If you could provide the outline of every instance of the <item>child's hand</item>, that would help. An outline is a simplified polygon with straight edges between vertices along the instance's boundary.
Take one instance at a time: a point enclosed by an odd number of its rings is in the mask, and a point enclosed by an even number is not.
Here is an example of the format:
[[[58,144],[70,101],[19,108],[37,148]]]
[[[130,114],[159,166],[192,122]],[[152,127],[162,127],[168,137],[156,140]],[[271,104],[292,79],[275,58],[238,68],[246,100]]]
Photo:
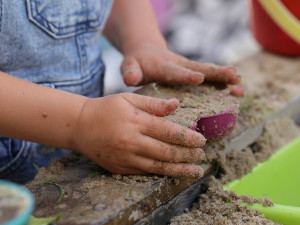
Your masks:
[[[125,83],[130,86],[145,84],[152,82],[187,84],[195,84],[193,85],[201,84],[204,80],[212,82],[219,82],[231,85],[239,84],[240,80],[240,76],[237,74],[235,69],[231,67],[219,66],[209,63],[202,63],[190,60],[174,53],[165,47],[158,47],[154,44],[147,42],[143,42],[143,43],[133,48],[128,51],[124,52],[124,59],[121,68]],[[236,95],[243,95],[243,90],[232,85],[230,89]]]
[[[84,154],[92,160],[104,168],[112,172],[122,174],[140,174],[153,173],[172,176],[203,176],[203,171],[201,167],[192,163],[201,161],[206,156],[201,148],[205,143],[205,138],[200,134],[182,126],[172,123],[160,117],[168,115],[176,109],[179,101],[175,99],[167,100],[159,99],[128,93],[93,99],[87,99],[81,113],[73,136],[75,145],[74,149]]]

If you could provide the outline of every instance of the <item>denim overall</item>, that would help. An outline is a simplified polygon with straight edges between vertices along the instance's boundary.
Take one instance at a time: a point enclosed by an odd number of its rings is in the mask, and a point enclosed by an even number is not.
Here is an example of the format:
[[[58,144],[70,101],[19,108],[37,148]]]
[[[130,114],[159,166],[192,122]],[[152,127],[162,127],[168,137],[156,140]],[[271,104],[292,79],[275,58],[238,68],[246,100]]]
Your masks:
[[[112,6],[113,0],[0,0],[0,71],[34,83],[90,97],[97,97],[102,95],[103,89],[104,65],[101,56],[100,36]],[[0,178],[22,183],[26,182],[34,177],[36,172],[35,163],[38,167],[47,166],[52,159],[61,157],[67,150],[48,147],[35,143],[0,136]]]

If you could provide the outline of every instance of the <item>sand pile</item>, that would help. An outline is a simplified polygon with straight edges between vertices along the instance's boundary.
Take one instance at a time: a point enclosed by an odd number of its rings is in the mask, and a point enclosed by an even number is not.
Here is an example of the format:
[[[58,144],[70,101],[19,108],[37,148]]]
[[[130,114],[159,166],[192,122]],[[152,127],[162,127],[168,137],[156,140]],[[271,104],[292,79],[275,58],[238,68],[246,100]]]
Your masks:
[[[271,201],[267,199],[255,199],[250,196],[237,196],[235,192],[231,191],[227,191],[223,190],[221,183],[215,178],[211,177],[208,183],[208,189],[206,193],[201,195],[197,203],[195,203],[193,207],[190,211],[186,209],[186,212],[180,216],[173,218],[170,225],[207,225],[212,224],[216,225],[247,224],[275,224],[274,222],[267,220],[264,216],[260,214],[258,210],[251,210],[246,206],[241,206],[241,202],[256,203],[260,203],[266,205],[272,205]],[[226,204],[226,202],[231,202],[231,204]]]
[[[169,86],[158,84],[154,84],[138,91],[139,94],[155,97],[166,99],[177,98],[179,101],[179,105],[175,112],[171,115],[164,118],[185,127],[191,127],[195,121],[199,120],[203,116],[213,115],[219,113],[224,112],[234,107],[237,102],[233,100],[231,96],[226,97],[228,94],[223,90],[218,90],[213,86],[204,84],[199,89],[199,86],[187,86],[175,85]],[[232,113],[237,113],[238,108]]]

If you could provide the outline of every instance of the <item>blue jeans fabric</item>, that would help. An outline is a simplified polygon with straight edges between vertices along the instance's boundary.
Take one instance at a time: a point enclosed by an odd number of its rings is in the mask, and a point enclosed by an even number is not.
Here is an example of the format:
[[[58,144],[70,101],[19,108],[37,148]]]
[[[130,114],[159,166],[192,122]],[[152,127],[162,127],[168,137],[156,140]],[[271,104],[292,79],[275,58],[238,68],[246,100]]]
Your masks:
[[[0,0],[0,71],[34,83],[90,97],[97,97],[103,95],[103,80],[105,67],[101,57],[101,48],[100,37],[114,0]],[[61,149],[53,149],[49,151],[44,151],[46,147],[39,144],[0,136],[0,178],[8,179],[17,182],[23,183],[33,178],[36,172],[33,162],[38,166],[47,166],[52,159],[60,157],[68,151]]]

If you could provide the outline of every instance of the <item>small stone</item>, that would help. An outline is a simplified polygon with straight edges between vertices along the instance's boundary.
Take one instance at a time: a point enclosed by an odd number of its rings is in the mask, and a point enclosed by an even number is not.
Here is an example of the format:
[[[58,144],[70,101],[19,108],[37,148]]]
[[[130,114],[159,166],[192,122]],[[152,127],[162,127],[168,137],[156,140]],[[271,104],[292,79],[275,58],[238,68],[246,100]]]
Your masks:
[[[59,204],[55,206],[55,208],[62,209],[67,208],[67,204]]]
[[[107,209],[107,205],[104,203],[100,203],[94,206],[94,211],[100,211],[105,209],[106,207]]]

